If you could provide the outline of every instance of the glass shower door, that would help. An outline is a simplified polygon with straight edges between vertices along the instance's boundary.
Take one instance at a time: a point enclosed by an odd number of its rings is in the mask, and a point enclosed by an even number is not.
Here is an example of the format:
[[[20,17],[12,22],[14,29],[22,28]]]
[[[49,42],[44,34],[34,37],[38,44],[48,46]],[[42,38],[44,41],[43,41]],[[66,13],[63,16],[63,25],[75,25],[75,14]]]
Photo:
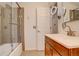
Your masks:
[[[0,48],[0,55],[9,55],[11,53],[12,49],[12,47],[10,46],[12,46],[11,33],[11,28],[10,24],[9,24],[11,20],[11,16],[12,12],[11,11],[11,7],[8,5],[6,3],[4,7],[1,7],[0,12],[1,12],[0,15],[0,32],[1,36],[0,41],[1,39],[0,43],[1,41]]]
[[[18,39],[18,25],[19,25],[17,21],[17,8],[16,7],[12,7],[12,19],[11,26],[12,30],[11,28],[12,40],[12,45],[13,43],[12,49],[14,50],[18,45],[19,44]]]
[[[23,34],[25,34],[21,31],[25,30],[23,28],[23,10],[25,9],[20,9],[16,6],[17,7],[13,7],[17,4],[14,2],[0,2],[0,6],[1,4],[0,9],[0,56],[3,56],[1,55],[5,56],[9,55],[18,45],[18,44],[23,42],[22,41],[21,39],[23,39]]]

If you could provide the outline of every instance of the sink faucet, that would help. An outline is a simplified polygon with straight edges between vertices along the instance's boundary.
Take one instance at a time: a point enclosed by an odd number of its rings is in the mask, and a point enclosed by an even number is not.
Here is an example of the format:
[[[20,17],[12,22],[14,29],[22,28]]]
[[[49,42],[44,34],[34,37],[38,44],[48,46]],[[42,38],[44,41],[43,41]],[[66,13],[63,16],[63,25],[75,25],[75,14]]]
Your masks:
[[[66,31],[67,33],[67,35],[71,36],[75,36],[75,31],[72,31],[70,27],[71,26],[66,25],[66,22],[65,22],[63,23],[62,24],[63,29],[67,28],[66,27],[70,30]]]
[[[69,31],[65,31],[67,32],[67,35],[71,36],[75,36],[74,30],[73,32],[70,27],[71,26],[66,25],[67,28],[68,26]]]

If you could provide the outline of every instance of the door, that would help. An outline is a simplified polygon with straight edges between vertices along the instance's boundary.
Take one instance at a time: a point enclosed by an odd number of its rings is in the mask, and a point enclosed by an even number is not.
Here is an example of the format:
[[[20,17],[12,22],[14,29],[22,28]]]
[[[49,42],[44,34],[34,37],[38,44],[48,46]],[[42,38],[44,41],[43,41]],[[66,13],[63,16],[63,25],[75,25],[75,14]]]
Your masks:
[[[52,49],[53,53],[53,56],[62,56],[54,49]]]
[[[46,33],[50,33],[50,24],[51,26],[50,21],[50,13],[48,12],[50,12],[49,8],[27,8],[27,26],[26,24],[27,30],[26,30],[27,32],[26,36],[27,34],[26,39],[27,37],[26,42],[26,49],[29,50],[44,50],[44,44],[45,46],[44,42],[44,38]]]
[[[50,16],[50,9],[48,8],[37,8],[37,46],[38,44],[37,49],[40,50],[44,50],[45,42],[44,38],[45,40],[45,34],[50,33],[50,24],[51,26],[50,21],[51,21]]]
[[[26,42],[26,49],[29,50],[36,50],[36,8],[28,8],[26,9],[27,11],[26,15],[27,13],[26,17],[27,15],[27,20],[26,18],[27,22],[27,26],[26,24],[27,29],[27,31],[26,29],[27,33],[26,36],[27,34],[26,39],[27,37]]]

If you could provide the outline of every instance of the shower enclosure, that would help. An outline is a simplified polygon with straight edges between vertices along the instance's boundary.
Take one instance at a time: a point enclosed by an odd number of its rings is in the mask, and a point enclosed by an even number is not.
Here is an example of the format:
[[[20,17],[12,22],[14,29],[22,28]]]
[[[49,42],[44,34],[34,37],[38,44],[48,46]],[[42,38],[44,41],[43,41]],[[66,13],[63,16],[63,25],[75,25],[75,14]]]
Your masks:
[[[6,55],[6,56],[10,54],[21,42],[22,44],[23,34],[23,8],[19,8],[15,2],[0,2],[0,57],[2,55]]]

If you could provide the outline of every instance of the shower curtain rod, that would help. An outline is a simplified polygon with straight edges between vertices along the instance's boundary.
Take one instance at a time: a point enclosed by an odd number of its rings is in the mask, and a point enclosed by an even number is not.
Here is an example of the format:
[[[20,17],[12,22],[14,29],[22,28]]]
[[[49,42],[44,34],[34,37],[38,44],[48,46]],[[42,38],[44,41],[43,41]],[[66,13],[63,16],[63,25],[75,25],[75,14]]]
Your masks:
[[[21,8],[21,7],[17,1],[16,3],[19,8]]]

